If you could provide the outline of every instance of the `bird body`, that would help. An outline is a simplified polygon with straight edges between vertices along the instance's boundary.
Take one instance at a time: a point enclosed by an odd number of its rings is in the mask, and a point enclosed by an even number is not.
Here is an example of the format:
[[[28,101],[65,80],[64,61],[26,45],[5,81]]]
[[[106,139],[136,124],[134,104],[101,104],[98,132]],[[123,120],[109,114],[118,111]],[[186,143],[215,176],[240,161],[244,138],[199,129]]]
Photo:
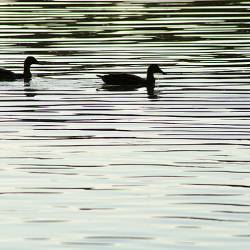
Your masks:
[[[125,85],[137,87],[143,87],[147,85],[147,81],[144,79],[138,76],[124,73],[114,73],[116,74],[112,74],[104,75],[102,76],[98,75],[106,84],[113,85]]]
[[[29,56],[25,59],[24,64],[24,69],[22,74],[12,72],[12,71],[0,68],[0,81],[14,81],[19,79],[30,80],[32,77],[32,75],[30,71],[30,68],[32,64],[38,64],[38,62],[34,57],[30,56]]]
[[[15,79],[19,79],[21,78],[21,74],[16,74],[13,72],[12,71],[0,68],[0,78],[2,81],[6,81]]]

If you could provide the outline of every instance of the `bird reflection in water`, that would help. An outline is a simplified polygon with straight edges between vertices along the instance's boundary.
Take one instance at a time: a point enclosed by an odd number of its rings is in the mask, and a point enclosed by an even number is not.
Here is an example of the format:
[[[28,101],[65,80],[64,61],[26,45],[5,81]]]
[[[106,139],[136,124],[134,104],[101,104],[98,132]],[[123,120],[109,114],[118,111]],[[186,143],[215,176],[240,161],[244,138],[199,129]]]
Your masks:
[[[24,79],[24,95],[27,97],[35,97],[37,94],[37,89],[33,88],[31,88],[31,79]]]

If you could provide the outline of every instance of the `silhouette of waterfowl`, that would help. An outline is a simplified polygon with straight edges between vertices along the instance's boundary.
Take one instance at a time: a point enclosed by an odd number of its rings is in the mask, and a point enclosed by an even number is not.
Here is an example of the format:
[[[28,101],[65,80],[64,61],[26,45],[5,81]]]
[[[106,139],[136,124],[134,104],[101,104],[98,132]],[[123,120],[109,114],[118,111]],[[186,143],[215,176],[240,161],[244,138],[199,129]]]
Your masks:
[[[37,64],[39,63],[33,56],[29,56],[25,59],[24,64],[24,68],[23,73],[20,74],[12,72],[12,71],[0,68],[0,81],[14,81],[20,79],[24,79],[25,81],[29,81],[32,77],[32,75],[30,71],[30,68],[32,64]]]
[[[142,78],[138,76],[126,73],[113,73],[105,75],[96,75],[99,77],[103,80],[104,84],[102,85],[101,89],[112,91],[128,91],[135,90],[142,87],[146,87],[149,97],[156,97],[155,92],[154,94],[155,82],[154,73],[158,73],[167,74],[162,71],[158,65],[154,64],[153,64],[148,67],[146,79]]]

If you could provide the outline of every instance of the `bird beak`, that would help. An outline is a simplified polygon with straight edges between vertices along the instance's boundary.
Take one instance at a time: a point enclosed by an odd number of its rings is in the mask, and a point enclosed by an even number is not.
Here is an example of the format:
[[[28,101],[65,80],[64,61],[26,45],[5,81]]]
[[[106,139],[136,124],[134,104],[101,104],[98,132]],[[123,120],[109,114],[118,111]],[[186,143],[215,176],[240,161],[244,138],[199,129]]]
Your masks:
[[[43,65],[47,65],[49,63],[45,61],[39,61],[41,60],[37,61],[38,64]]]
[[[160,73],[164,75],[168,74],[164,72],[160,69],[159,72]]]

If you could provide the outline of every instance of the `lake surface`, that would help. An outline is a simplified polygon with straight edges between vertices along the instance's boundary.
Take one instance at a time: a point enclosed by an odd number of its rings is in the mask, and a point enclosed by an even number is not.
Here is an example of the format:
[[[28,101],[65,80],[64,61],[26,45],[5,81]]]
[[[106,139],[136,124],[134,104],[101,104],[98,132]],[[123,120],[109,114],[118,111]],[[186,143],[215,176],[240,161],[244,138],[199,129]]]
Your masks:
[[[115,1],[8,1],[0,1],[0,66],[21,73],[24,58],[31,54],[43,63],[32,68],[34,75],[32,82],[26,87],[22,81],[0,83],[0,245],[3,250],[27,250],[78,249],[105,250],[122,249],[139,250],[165,249],[176,250],[211,249],[244,250],[250,247],[250,79],[250,1],[147,0]],[[103,82],[95,75],[107,72],[130,72],[144,77],[148,65],[156,62],[168,75],[157,75],[157,88],[158,98],[149,99],[145,89],[126,92],[97,91]]]

